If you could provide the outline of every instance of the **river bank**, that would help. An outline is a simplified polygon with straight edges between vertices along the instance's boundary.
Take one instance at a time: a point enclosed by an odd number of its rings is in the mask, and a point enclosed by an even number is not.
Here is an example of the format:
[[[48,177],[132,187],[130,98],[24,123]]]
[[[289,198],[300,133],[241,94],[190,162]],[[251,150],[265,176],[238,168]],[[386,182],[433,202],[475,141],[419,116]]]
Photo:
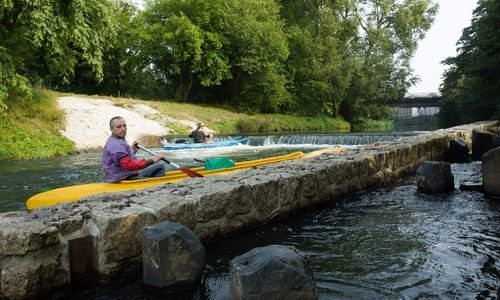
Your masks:
[[[0,136],[2,140],[0,147],[0,161],[50,157],[100,149],[105,142],[109,133],[109,118],[120,114],[126,119],[129,126],[127,141],[140,140],[146,145],[158,144],[158,138],[167,135],[186,135],[195,128],[197,122],[204,122],[210,132],[228,134],[274,132],[316,132],[349,131],[350,124],[342,120],[325,117],[316,118],[281,115],[249,115],[238,113],[231,109],[171,102],[147,101],[132,99],[61,94],[45,90],[37,90],[33,99],[29,100],[22,98],[9,99],[7,112],[0,116]]]

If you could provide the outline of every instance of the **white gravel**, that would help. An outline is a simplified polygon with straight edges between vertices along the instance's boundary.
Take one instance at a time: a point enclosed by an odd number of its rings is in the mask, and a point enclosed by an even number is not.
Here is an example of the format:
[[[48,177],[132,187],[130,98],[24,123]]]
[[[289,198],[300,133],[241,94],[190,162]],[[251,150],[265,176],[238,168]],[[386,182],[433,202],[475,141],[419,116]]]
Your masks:
[[[111,132],[109,128],[109,120],[115,116],[121,116],[126,120],[128,129],[126,138],[129,143],[138,140],[147,136],[159,137],[169,135],[170,129],[160,124],[162,120],[168,119],[159,112],[146,105],[135,105],[131,110],[113,105],[111,101],[104,99],[97,99],[69,96],[71,97],[59,97],[58,101],[60,108],[64,110],[66,114],[66,127],[62,134],[74,142],[76,150],[83,150],[102,149]],[[159,122],[148,118],[145,116],[153,116],[161,121]],[[191,123],[195,126],[195,122]]]

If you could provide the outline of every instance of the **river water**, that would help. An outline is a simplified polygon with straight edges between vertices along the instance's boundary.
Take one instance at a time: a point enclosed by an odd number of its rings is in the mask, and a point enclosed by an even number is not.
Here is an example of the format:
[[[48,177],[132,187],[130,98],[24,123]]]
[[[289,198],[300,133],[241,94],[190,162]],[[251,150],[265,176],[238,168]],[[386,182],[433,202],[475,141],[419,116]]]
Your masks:
[[[460,182],[481,179],[481,164],[476,162],[467,164],[451,164],[456,188],[454,193],[447,195],[426,195],[417,192],[415,176],[401,178],[389,186],[353,194],[270,223],[205,246],[207,254],[207,264],[202,283],[196,288],[187,292],[172,294],[155,294],[143,286],[140,274],[116,284],[74,292],[67,297],[82,299],[229,299],[229,260],[254,248],[275,244],[292,245],[311,258],[320,299],[497,299],[497,290],[500,284],[500,201],[486,197],[482,193],[458,190]],[[104,180],[100,166],[100,153],[61,158],[4,163],[0,164],[1,179],[0,210],[23,210],[26,198],[44,188],[100,181]],[[187,167],[198,165],[191,158],[229,157],[235,161],[285,154],[297,151],[308,152],[336,144],[350,148],[356,146],[340,139],[349,139],[351,135],[338,136],[337,140],[325,142],[331,135],[316,135],[311,137],[299,136],[300,144],[294,144],[293,137],[267,136],[251,137],[251,146],[238,146],[233,149],[192,150],[173,153],[164,151],[169,159]],[[401,134],[376,134],[371,137],[379,140],[396,138]],[[355,140],[364,135],[352,135]]]

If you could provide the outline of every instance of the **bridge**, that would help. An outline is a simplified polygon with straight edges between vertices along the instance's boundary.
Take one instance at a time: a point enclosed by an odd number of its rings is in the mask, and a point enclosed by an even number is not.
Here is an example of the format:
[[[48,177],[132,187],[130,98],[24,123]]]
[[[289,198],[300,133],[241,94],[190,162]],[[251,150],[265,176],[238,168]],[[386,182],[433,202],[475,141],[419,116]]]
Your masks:
[[[439,105],[438,101],[442,99],[442,96],[423,96],[419,97],[406,97],[402,100],[398,101],[394,103],[393,104],[394,107],[405,108],[416,107],[420,108],[427,107],[439,107]]]

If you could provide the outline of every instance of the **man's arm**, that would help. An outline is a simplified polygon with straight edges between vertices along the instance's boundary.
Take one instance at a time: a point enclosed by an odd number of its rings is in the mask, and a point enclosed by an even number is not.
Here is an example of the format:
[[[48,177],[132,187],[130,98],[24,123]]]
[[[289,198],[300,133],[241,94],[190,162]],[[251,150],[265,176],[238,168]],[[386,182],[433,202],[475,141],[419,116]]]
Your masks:
[[[145,160],[147,159],[137,160],[132,160],[129,156],[125,156],[127,157],[122,158],[119,163],[121,167],[125,169],[130,172],[131,172],[143,169],[150,165],[154,163],[153,159]]]

